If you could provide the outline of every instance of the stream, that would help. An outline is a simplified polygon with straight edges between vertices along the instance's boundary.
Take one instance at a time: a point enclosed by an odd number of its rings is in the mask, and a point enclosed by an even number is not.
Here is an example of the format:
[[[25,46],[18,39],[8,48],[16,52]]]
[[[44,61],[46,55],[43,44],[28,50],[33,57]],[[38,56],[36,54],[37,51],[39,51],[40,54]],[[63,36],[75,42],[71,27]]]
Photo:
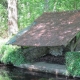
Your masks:
[[[68,77],[56,75],[47,73],[36,72],[32,72],[26,69],[16,68],[18,67],[8,66],[0,65],[0,80],[80,80],[80,79],[76,78],[75,79],[71,77],[68,78]]]

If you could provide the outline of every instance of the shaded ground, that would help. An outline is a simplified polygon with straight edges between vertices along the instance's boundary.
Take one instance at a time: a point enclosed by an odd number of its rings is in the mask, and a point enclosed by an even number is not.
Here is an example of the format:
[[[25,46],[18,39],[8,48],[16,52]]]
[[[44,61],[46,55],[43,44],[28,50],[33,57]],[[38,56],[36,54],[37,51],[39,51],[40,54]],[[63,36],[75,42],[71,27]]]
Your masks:
[[[62,56],[55,56],[48,54],[46,55],[41,57],[34,60],[34,61],[39,62],[43,62],[41,61],[45,62],[52,63],[60,64],[64,65],[65,63],[65,58],[62,54]]]

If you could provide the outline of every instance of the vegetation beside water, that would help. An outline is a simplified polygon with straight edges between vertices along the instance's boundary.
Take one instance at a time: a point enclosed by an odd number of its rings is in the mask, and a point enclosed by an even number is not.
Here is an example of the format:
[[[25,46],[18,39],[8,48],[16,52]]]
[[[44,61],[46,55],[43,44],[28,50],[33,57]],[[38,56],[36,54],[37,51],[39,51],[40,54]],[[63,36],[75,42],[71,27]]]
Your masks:
[[[12,80],[9,76],[8,73],[6,71],[0,70],[0,80]],[[2,74],[4,74],[2,75]],[[4,75],[4,76],[3,76]]]
[[[0,61],[5,64],[13,63],[11,64],[15,65],[19,65],[25,62],[26,62],[21,50],[20,47],[9,45],[7,45],[3,44],[0,49]]]
[[[18,22],[19,30],[20,30],[28,26],[38,17],[44,12],[50,12],[59,11],[63,11],[80,10],[80,0],[68,0],[70,1],[66,0],[18,0]],[[2,42],[0,42],[0,61],[6,64],[11,63],[15,65],[19,65],[20,64],[25,63],[27,62],[24,57],[24,55],[23,55],[21,50],[20,47],[8,45],[5,45],[4,40],[2,45]],[[66,64],[68,72],[72,75],[76,76],[80,76],[80,52],[68,52],[65,57],[66,59]],[[7,4],[7,0],[0,0],[0,37],[1,37],[5,38],[9,36],[7,34],[8,28],[8,19]],[[80,36],[80,32],[78,35],[77,33],[77,40],[79,40]],[[1,76],[0,79],[2,80]],[[73,46],[76,47],[76,46],[77,45]],[[46,2],[47,1],[49,2]]]
[[[27,63],[27,60],[26,62],[25,57],[22,53],[22,52],[21,48],[17,46],[7,45],[6,46],[3,42],[2,46],[0,46],[0,61],[6,64],[11,63],[14,65],[19,65],[25,63]],[[67,52],[65,57],[66,59],[66,66],[69,74],[75,76],[80,76],[80,52]]]
[[[75,76],[80,76],[80,52],[67,52],[66,55],[66,63],[67,69],[70,75]]]

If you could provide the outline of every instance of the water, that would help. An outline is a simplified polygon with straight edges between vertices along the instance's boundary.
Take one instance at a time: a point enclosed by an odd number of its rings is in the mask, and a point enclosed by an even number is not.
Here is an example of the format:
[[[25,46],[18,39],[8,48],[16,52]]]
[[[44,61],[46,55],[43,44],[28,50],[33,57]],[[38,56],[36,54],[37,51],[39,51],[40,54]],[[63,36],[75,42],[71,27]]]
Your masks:
[[[0,80],[80,80],[80,79],[76,79],[70,78],[72,79],[68,78],[68,79],[64,76],[56,76],[52,74],[43,73],[37,72],[32,72],[25,69],[18,68],[12,67],[8,66],[10,67],[2,66],[0,64]]]

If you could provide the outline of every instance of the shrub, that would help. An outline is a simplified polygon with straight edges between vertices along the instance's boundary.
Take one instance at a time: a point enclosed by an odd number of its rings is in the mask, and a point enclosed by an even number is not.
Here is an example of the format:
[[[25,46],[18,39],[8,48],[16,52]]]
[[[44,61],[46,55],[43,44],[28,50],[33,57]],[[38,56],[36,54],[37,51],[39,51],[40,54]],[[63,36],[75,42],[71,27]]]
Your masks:
[[[18,47],[13,46],[9,45],[3,45],[0,50],[0,61],[6,64],[11,63],[15,65],[18,65],[25,62],[25,57],[24,59],[23,54],[20,53],[22,53],[20,48]]]
[[[4,70],[0,70],[0,80],[12,80],[8,74],[8,72]]]
[[[70,75],[75,76],[80,76],[80,52],[67,52],[66,55],[66,63],[67,69]]]

